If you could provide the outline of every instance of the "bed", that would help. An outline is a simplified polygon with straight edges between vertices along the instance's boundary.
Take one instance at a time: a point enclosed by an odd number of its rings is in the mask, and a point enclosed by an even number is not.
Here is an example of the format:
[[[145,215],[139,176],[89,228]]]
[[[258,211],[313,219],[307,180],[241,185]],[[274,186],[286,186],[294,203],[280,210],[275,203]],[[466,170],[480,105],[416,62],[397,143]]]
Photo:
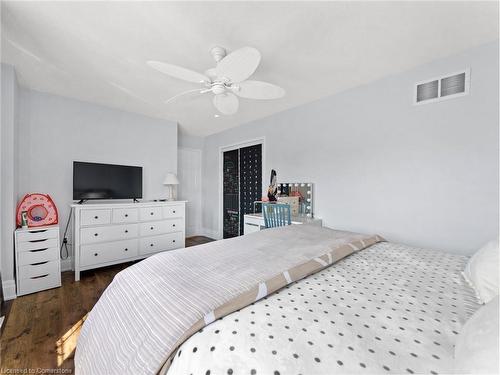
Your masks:
[[[217,242],[153,257],[122,272],[105,292],[85,323],[78,344],[75,359],[76,374],[113,373],[156,374],[304,374],[387,373],[453,373],[453,350],[457,335],[465,322],[479,307],[473,292],[461,276],[467,257],[409,247],[384,241],[380,236],[371,236],[304,225],[263,231],[236,239]],[[220,274],[237,274],[236,281],[220,278]],[[195,296],[206,289],[211,291],[198,301]]]

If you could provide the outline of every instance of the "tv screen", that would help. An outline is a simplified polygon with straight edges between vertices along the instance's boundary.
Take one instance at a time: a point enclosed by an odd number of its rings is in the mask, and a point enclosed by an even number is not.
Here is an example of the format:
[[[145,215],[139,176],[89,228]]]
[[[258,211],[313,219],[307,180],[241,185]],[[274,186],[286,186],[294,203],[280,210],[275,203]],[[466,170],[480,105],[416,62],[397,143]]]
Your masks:
[[[105,164],[73,161],[73,200],[106,199],[137,199],[142,198],[142,167]]]

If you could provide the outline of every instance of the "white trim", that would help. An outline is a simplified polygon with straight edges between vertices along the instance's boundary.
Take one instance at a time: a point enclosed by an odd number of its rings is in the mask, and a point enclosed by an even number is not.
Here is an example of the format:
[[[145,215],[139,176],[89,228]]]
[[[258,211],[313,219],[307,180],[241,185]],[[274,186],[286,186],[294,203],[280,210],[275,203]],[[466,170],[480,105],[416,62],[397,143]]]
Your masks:
[[[186,220],[186,237],[194,236],[198,235],[203,232],[202,224],[203,220],[203,154],[201,149],[190,147],[178,147],[177,155],[178,159],[177,164],[179,164],[179,152],[180,150],[184,150],[199,153],[200,166],[199,173],[197,178],[199,178],[200,192],[200,209],[199,216],[200,217],[196,218],[194,228],[188,227]],[[177,172],[177,176],[179,173],[179,165],[177,165]]]
[[[15,280],[11,279],[13,280],[4,280],[2,283],[4,297],[5,301],[14,299],[17,297],[16,292],[16,285]]]
[[[471,69],[472,68],[468,67],[463,70],[458,71],[452,73],[444,74],[438,77],[427,79],[414,83],[414,91],[412,100],[414,105],[420,105],[439,102],[446,100],[464,96],[470,94],[470,81]],[[464,92],[445,96],[441,98],[441,80],[448,77],[460,74],[465,73]],[[421,101],[417,103],[417,87],[422,84],[431,82],[434,81],[438,81],[438,97],[436,98]]]
[[[217,239],[223,239],[223,217],[222,213],[223,209],[223,154],[224,152],[242,148],[256,145],[261,144],[262,146],[262,156],[261,154],[262,162],[262,176],[264,177],[264,172],[266,169],[265,160],[265,143],[266,137],[261,137],[243,141],[236,143],[219,147],[219,187],[218,185],[219,195],[218,222]],[[264,178],[262,180],[262,190],[264,193]]]
[[[218,231],[209,229],[207,228],[202,228],[201,233],[201,235],[209,238],[216,239],[222,239],[219,235]]]
[[[71,256],[67,256],[69,257],[65,259],[61,259],[61,272],[70,271],[72,270],[72,258]]]

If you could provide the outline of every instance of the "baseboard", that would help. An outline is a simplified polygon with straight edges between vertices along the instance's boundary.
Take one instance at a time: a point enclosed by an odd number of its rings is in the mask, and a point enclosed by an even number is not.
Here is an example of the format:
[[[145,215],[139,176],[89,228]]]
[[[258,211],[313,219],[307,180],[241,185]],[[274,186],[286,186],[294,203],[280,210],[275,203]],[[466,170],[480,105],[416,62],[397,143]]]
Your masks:
[[[6,280],[2,282],[2,285],[4,297],[5,301],[14,299],[17,297],[16,292],[16,285],[15,280]]]
[[[61,260],[61,272],[70,271],[72,270],[72,261],[71,257],[66,258],[68,259]]]
[[[201,231],[203,236],[208,237],[214,239],[220,239],[223,237],[219,235],[218,231],[209,229],[207,228],[203,228]]]

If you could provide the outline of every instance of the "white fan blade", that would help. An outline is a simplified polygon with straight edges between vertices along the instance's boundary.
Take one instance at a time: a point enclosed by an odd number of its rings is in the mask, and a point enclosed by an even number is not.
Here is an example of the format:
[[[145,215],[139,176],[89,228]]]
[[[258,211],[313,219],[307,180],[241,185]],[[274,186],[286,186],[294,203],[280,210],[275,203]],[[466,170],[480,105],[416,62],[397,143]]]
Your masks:
[[[147,61],[147,64],[151,67],[167,75],[183,80],[191,82],[199,83],[211,80],[202,74],[185,68],[170,64],[158,61]]]
[[[231,53],[225,57],[217,64],[216,70],[218,78],[226,78],[230,80],[234,83],[242,82],[252,75],[254,73],[260,62],[261,58],[260,52],[256,49],[251,47],[244,47]]]
[[[216,68],[212,68],[207,70],[206,69],[205,74],[206,76],[212,79],[213,82],[217,77],[217,73],[215,69]]]
[[[239,104],[239,100],[234,94],[230,93],[219,94],[214,96],[213,103],[214,105],[222,114],[229,115],[236,113],[238,109]]]
[[[235,85],[234,93],[239,96],[244,98],[255,99],[277,99],[283,97],[285,94],[285,90],[278,86],[266,82],[258,81],[254,81],[248,80]]]

